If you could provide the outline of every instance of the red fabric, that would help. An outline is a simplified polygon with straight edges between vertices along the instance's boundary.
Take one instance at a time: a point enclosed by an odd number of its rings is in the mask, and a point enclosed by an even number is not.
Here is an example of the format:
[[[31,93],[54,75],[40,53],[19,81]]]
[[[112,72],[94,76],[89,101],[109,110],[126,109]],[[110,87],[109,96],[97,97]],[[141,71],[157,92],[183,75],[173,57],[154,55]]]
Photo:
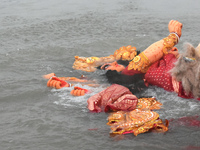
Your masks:
[[[145,75],[145,78],[148,83],[152,85],[157,85],[155,86],[161,87],[168,91],[174,91],[173,88],[172,81],[172,77],[169,72],[169,70],[170,70],[174,67],[174,63],[178,60],[176,58],[173,54],[169,54],[167,55],[166,55],[161,59],[150,66],[150,67]]]
[[[141,71],[135,70],[134,69],[128,70],[128,65],[121,73],[125,75],[130,75],[131,76],[137,74],[143,74]]]
[[[163,58],[151,65],[146,74],[145,73],[145,78],[148,84],[155,85],[159,87],[163,88],[168,91],[174,91],[174,89],[172,83],[172,77],[169,72],[174,66],[174,64],[177,60],[174,54],[168,54],[163,57]],[[181,82],[179,82],[179,87],[178,96],[184,98],[193,98],[192,94],[187,95],[182,86]],[[200,100],[199,98],[198,100]]]
[[[130,92],[129,89],[123,86],[116,84],[114,84],[109,87],[101,92],[94,95],[88,99],[88,108],[90,111],[99,112],[103,111],[106,112],[110,110],[117,111],[119,110],[128,111],[135,109],[138,101],[137,97]]]
[[[189,126],[200,127],[200,119],[199,121],[200,117],[198,116],[185,116],[187,117],[183,117],[176,119],[172,119],[168,121],[173,122],[173,124],[178,124],[180,127],[180,125],[183,126]]]

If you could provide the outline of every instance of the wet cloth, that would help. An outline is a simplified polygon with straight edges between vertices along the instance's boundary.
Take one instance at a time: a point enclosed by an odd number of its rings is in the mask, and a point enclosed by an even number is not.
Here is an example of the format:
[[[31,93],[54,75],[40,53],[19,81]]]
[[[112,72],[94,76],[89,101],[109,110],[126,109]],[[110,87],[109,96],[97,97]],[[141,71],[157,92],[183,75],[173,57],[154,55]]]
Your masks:
[[[157,61],[149,67],[149,68],[146,74],[145,75],[146,82],[151,85],[155,85],[159,87],[161,87],[168,91],[174,91],[173,85],[172,82],[172,77],[169,72],[174,66],[174,64],[177,60],[175,56],[173,54],[170,54],[166,55],[161,59]]]
[[[159,87],[163,88],[168,91],[173,91],[177,93],[178,95],[179,96],[185,98],[193,98],[192,94],[187,95],[183,88],[181,82],[176,82],[178,86],[176,90],[176,88],[174,85],[172,77],[169,71],[174,67],[174,63],[178,60],[177,59],[174,54],[167,54],[161,59],[157,61],[153,64],[150,67],[145,75],[145,79],[147,83],[151,85],[155,85]]]
[[[101,111],[108,112],[109,110],[116,111],[121,110],[126,111],[130,111],[136,108],[138,100],[136,96],[131,93],[128,88],[125,87],[117,84],[114,84],[112,85],[106,89],[94,95],[88,99],[88,108],[90,111],[99,112],[103,112]]]

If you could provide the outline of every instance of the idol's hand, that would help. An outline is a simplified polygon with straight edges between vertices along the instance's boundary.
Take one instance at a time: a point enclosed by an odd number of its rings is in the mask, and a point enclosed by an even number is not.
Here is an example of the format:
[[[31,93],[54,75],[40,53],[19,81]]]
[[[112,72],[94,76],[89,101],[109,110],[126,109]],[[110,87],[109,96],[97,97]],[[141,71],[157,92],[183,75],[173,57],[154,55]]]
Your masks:
[[[57,75],[54,74],[56,73],[52,73],[44,75],[43,76],[44,79],[49,79]]]
[[[58,89],[65,87],[70,87],[70,84],[64,81],[65,80],[60,80],[60,79],[56,77],[53,77],[49,79],[47,83],[47,87],[50,87]]]
[[[171,20],[168,25],[168,28],[170,33],[174,32],[178,34],[179,38],[181,37],[182,31],[181,32],[182,28],[182,25],[183,27],[182,23],[179,22],[175,20]]]
[[[178,49],[175,47],[174,47],[168,52],[172,54],[174,54],[178,59],[179,54]]]
[[[74,96],[82,96],[89,92],[87,89],[82,88],[78,87],[74,87],[74,88],[71,92],[70,94]]]

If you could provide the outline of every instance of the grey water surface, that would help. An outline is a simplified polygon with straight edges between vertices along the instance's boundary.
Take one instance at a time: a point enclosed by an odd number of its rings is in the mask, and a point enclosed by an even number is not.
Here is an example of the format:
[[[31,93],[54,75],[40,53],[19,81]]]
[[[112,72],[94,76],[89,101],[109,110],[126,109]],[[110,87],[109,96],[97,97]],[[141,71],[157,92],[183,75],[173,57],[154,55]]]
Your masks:
[[[131,45],[142,51],[151,44],[156,41],[168,36],[168,22],[172,19],[180,21],[183,25],[182,36],[177,47],[181,53],[184,42],[189,42],[196,47],[200,42],[200,35],[199,31],[200,19],[200,1],[196,0],[0,0],[0,94],[0,149],[3,150],[69,150],[105,150],[112,149],[119,150],[123,149],[156,150],[200,149],[200,128],[198,124],[190,124],[193,117],[197,116],[197,123],[200,119],[198,118],[200,111],[200,101],[193,99],[185,99],[178,97],[173,93],[167,92],[159,88],[151,87],[143,93],[146,95],[153,96],[163,103],[163,108],[157,111],[160,115],[160,119],[166,119],[170,120],[169,131],[165,133],[158,133],[152,132],[141,134],[136,137],[132,134],[112,137],[109,134],[110,128],[106,125],[108,113],[90,113],[87,108],[87,99],[91,96],[101,91],[105,88],[106,81],[103,76],[104,72],[100,71],[92,73],[88,73],[72,69],[75,55],[88,57],[91,56],[107,56],[113,54],[115,50],[122,46]],[[93,92],[81,97],[74,97],[70,95],[71,88],[66,88],[59,90],[51,89],[46,87],[46,81],[41,76],[53,72],[58,76],[73,76],[78,77],[83,74],[87,76],[95,79],[103,85],[98,88],[84,87],[89,89]]]

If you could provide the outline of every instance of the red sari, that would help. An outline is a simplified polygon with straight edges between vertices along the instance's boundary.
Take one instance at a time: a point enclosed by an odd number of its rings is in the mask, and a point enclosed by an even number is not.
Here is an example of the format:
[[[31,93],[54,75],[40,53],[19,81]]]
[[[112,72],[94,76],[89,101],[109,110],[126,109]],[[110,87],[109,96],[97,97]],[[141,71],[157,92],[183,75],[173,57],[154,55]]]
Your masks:
[[[174,80],[171,75],[169,71],[174,67],[174,63],[178,60],[177,59],[174,54],[168,54],[164,56],[162,58],[151,65],[146,73],[144,77],[146,83],[150,85],[154,85],[162,88],[168,91],[175,92],[177,93],[179,97],[188,98],[193,98],[192,94],[187,95],[183,88],[182,83]],[[136,70],[127,70],[128,66],[122,73],[122,74],[131,75],[142,73]],[[176,81],[176,85],[175,87],[175,83]]]

